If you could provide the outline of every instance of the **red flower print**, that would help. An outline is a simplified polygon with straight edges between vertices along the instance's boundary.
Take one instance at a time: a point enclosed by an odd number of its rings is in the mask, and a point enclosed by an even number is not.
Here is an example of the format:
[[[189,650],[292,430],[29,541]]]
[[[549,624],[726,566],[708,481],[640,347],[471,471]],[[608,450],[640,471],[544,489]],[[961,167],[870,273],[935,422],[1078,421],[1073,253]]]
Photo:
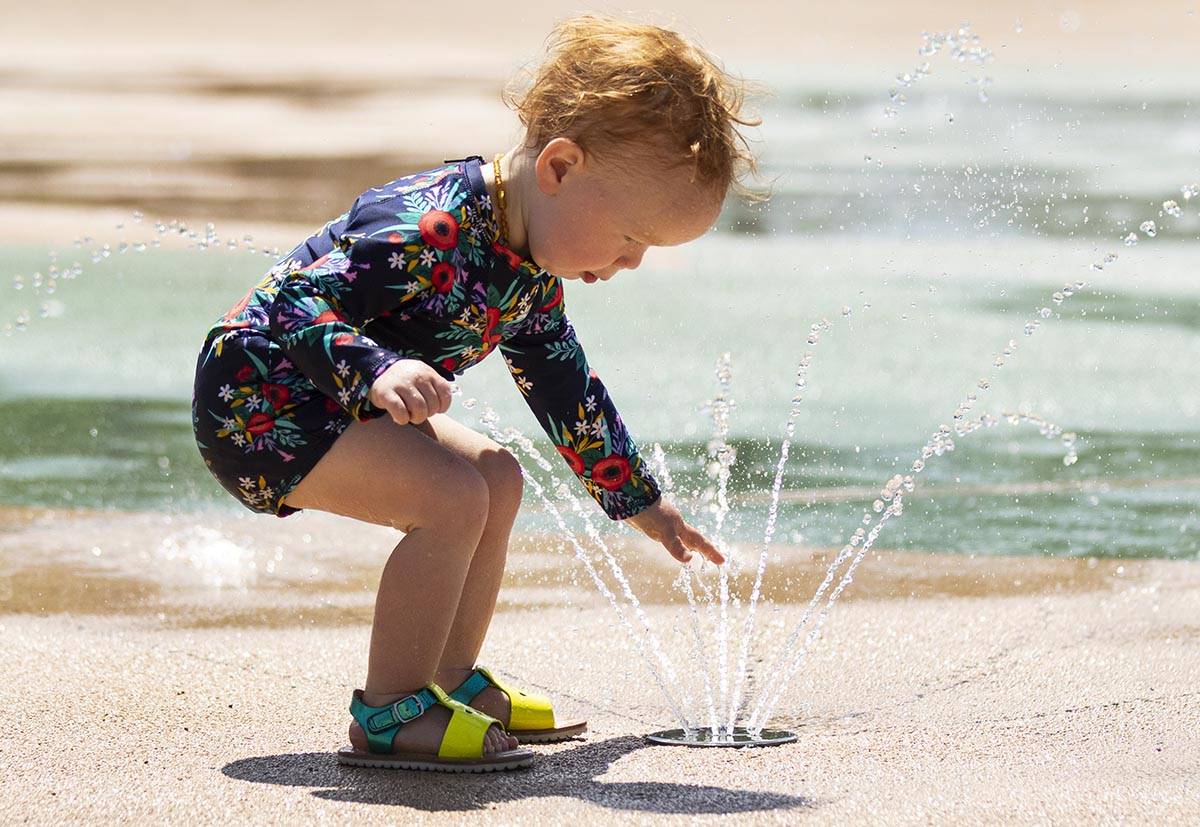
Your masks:
[[[274,418],[265,413],[259,412],[251,416],[246,426],[246,430],[256,437],[261,435],[271,430],[274,425]]]
[[[487,307],[485,311],[486,323],[485,331],[482,336],[482,347],[485,352],[489,351],[492,347],[500,342],[501,338],[500,334],[494,331],[500,322],[501,312],[499,308],[491,307]]]
[[[247,382],[255,375],[255,371],[253,367],[249,365],[245,365],[234,375],[238,382]]]
[[[493,243],[492,248],[494,252],[502,257],[506,258],[508,263],[511,268],[515,269],[519,267],[523,260],[521,256],[497,241]]]
[[[539,312],[546,312],[558,306],[563,301],[563,288],[561,280],[558,280],[551,298],[539,309]]]
[[[451,357],[447,357],[441,361],[441,366],[445,369],[449,371],[453,371],[456,366],[456,360]]]
[[[569,447],[565,446],[557,446],[557,450],[566,461],[573,472],[578,475],[583,473],[585,469],[585,464],[583,459],[576,451]]]
[[[455,269],[453,265],[447,262],[440,262],[432,267],[431,277],[431,281],[436,291],[441,294],[447,293],[452,289],[455,279]]]
[[[400,233],[392,232],[387,235],[387,242],[395,244],[403,242],[403,237]]]
[[[631,470],[628,460],[621,456],[610,456],[595,463],[592,470],[592,479],[606,489],[613,491],[620,489],[631,477]]]
[[[333,344],[339,346],[350,344],[354,341],[354,336],[350,334],[344,333],[334,337]]]
[[[323,312],[313,319],[313,325],[344,321],[344,316],[333,310],[328,310]]]
[[[290,398],[290,392],[283,384],[263,383],[262,390],[263,395],[273,407],[277,410],[287,403]]]
[[[450,213],[440,210],[433,210],[424,214],[418,221],[418,225],[423,241],[430,246],[443,251],[456,247],[459,226],[457,221]]]
[[[500,320],[501,314],[500,309],[496,307],[487,307],[485,311],[486,323],[486,332],[491,333],[498,324]]]
[[[336,400],[331,397],[326,397],[325,400],[324,405],[326,412],[333,413],[340,410],[340,406]]]

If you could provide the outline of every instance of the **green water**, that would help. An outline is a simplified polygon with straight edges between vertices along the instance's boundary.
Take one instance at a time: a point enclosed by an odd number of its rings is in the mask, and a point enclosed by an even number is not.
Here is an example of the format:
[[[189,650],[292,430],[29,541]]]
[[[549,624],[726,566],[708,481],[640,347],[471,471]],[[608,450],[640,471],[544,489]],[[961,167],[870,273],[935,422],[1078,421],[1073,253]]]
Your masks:
[[[931,460],[901,518],[888,527],[879,545],[945,552],[1188,557],[1200,554],[1200,382],[1200,284],[1197,280],[1199,201],[1186,202],[1182,219],[1164,218],[1158,206],[1195,177],[1193,96],[1187,91],[1142,103],[1129,97],[1048,98],[1032,90],[1005,100],[998,84],[992,104],[983,108],[960,92],[933,89],[922,110],[914,93],[906,136],[869,137],[881,103],[871,90],[834,94],[785,89],[768,120],[776,136],[761,153],[776,196],[763,208],[729,205],[717,229],[689,246],[650,251],[641,268],[602,285],[568,284],[567,306],[587,351],[640,445],[663,442],[689,514],[707,524],[702,454],[713,429],[702,406],[714,392],[714,363],[729,351],[734,370],[732,435],[740,456],[732,487],[731,536],[750,541],[760,534],[799,355],[813,351],[810,385],[799,416],[777,538],[831,546],[845,541],[888,477],[905,471],[931,432],[944,422],[1011,338],[1018,349],[972,413],[1030,410],[1080,435],[1078,465],[1063,467],[1060,452],[1031,429],[1003,426],[960,440],[959,451]],[[249,253],[168,251],[116,254],[98,264],[68,243],[59,247],[59,264],[80,260],[86,272],[51,295],[32,295],[28,276],[49,264],[45,247],[0,247],[0,326],[25,308],[33,317],[26,331],[0,340],[0,504],[171,511],[241,508],[206,474],[192,441],[188,412],[194,360],[207,326],[255,283],[270,262]],[[461,380],[464,392],[496,407],[502,421],[541,436],[499,359],[490,359]],[[104,242],[151,240],[149,225],[79,228]],[[1119,239],[1146,217],[1158,220],[1160,235],[1127,249]],[[1079,278],[1090,287],[1059,306],[1049,295]],[[826,317],[834,324],[815,347],[806,344],[810,325]],[[1032,338],[1021,329],[1044,306],[1053,311]],[[545,527],[548,519],[530,506],[521,525]],[[1120,259],[1099,273],[1088,266],[1110,251]],[[947,107],[960,113],[952,130],[943,119]],[[24,291],[9,287],[17,273],[25,275]],[[479,410],[456,413],[476,425]],[[345,206],[332,204],[315,226]]]

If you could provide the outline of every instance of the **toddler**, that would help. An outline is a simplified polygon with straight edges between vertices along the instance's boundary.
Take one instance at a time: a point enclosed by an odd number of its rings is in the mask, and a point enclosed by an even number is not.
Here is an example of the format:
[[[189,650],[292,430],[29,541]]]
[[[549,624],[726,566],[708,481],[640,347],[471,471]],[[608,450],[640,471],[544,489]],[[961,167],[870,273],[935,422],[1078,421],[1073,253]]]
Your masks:
[[[353,765],[481,772],[529,765],[534,756],[520,745],[576,737],[587,724],[557,720],[549,701],[507,685],[476,660],[495,607],[509,536],[522,496],[522,471],[511,453],[448,416],[454,377],[499,349],[522,395],[567,464],[610,519],[625,519],[686,563],[694,550],[719,565],[723,557],[660,493],[601,380],[590,368],[564,308],[563,280],[593,284],[638,267],[649,246],[682,245],[710,229],[742,169],[755,165],[737,126],[755,124],[741,116],[742,91],[704,51],[671,30],[587,14],[560,22],[551,34],[547,56],[527,87],[508,96],[525,129],[518,145],[486,162],[480,155],[452,161],[368,190],[342,215],[296,248],[209,331],[197,365],[192,414],[199,451],[216,479],[247,508],[284,517],[307,507],[397,528],[404,534],[384,566],[377,594],[365,686],[351,698],[350,744],[338,759]]]

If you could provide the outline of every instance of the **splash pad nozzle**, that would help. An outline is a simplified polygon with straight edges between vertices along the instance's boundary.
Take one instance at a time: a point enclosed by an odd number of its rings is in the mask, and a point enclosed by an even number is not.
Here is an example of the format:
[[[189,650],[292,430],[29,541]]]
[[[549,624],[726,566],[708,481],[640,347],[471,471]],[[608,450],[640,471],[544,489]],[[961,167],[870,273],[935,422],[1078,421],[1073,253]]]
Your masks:
[[[647,740],[656,745],[701,747],[752,747],[775,746],[793,742],[798,739],[795,733],[783,730],[764,730],[752,731],[744,727],[736,727],[715,734],[712,729],[700,729],[694,730],[674,729],[651,733],[646,736]]]

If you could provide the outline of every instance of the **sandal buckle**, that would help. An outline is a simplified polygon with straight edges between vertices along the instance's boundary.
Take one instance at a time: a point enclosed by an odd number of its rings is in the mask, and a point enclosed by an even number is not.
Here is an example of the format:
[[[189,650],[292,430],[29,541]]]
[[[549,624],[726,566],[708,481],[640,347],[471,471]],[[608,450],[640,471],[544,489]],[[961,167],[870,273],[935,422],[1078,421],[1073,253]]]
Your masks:
[[[420,697],[416,694],[412,694],[396,701],[391,706],[392,713],[398,723],[406,723],[418,717],[426,711],[427,707]]]

